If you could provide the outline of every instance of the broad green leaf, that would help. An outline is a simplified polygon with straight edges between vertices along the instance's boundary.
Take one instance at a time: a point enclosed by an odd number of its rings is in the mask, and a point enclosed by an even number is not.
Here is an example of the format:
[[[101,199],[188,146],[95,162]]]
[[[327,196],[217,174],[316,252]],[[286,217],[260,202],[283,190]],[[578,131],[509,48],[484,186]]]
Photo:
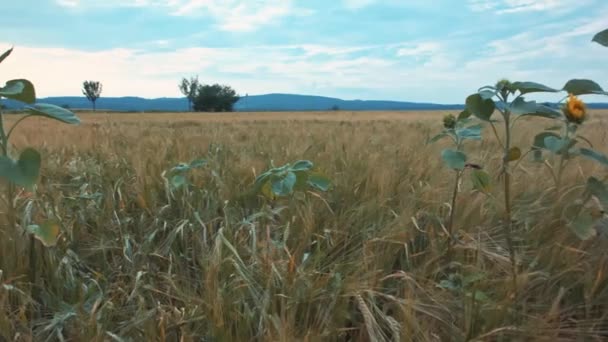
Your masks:
[[[439,134],[438,134],[432,138],[428,140],[427,144],[431,144],[436,142],[448,136],[448,134],[444,132]]]
[[[208,164],[207,160],[203,159],[195,159],[197,160],[193,160],[190,164],[190,168],[199,168],[203,167]]]
[[[563,90],[570,94],[577,95],[600,94],[608,94],[602,89],[600,85],[595,82],[591,80],[583,79],[573,79],[564,84]]]
[[[576,234],[578,238],[584,241],[592,238],[596,236],[597,232],[594,228],[595,223],[593,217],[589,213],[583,212],[576,217],[569,225],[570,229]]]
[[[458,151],[449,149],[442,150],[441,156],[447,167],[451,169],[460,170],[464,170],[467,158],[463,152]]]
[[[474,189],[484,193],[489,193],[491,190],[491,179],[490,175],[486,172],[482,170],[474,170],[471,174],[471,179]]]
[[[310,161],[306,160],[302,160],[295,162],[293,166],[291,166],[291,171],[295,171],[293,172],[300,171],[307,171],[312,169],[313,165],[314,164]]]
[[[323,191],[328,191],[331,185],[331,183],[330,179],[318,173],[312,173],[308,175],[308,178],[307,183],[312,187],[318,190]]]
[[[546,145],[545,144],[545,138],[550,137],[554,137],[559,139],[561,137],[557,134],[552,132],[543,132],[536,135],[533,142],[533,148],[546,149],[547,149]]]
[[[551,136],[549,136],[544,139],[544,147],[554,153],[559,154],[566,148],[568,144],[568,140],[565,140],[557,137]]]
[[[597,43],[606,47],[608,47],[608,29],[607,29],[598,33],[593,37],[592,41]]]
[[[9,80],[4,87],[0,88],[0,97],[3,97],[23,102],[30,104],[34,103],[36,100],[35,90],[33,84],[29,80],[23,79]]]
[[[12,53],[13,49],[14,48],[11,48],[5,52],[1,55],[0,56],[0,63],[1,63]]]
[[[519,91],[523,95],[528,93],[541,92],[559,92],[559,90],[551,88],[542,84],[534,82],[513,82],[510,88],[514,91]]]
[[[21,153],[17,162],[5,156],[0,156],[0,176],[17,185],[27,188],[31,188],[37,181],[40,173],[41,157],[38,151],[31,148],[26,148]]]
[[[180,188],[188,184],[187,178],[182,174],[177,174],[170,177],[170,183],[171,187],[175,190]]]
[[[522,154],[520,149],[517,147],[513,147],[508,151],[507,158],[508,162],[510,162],[515,161],[520,159]]]
[[[59,236],[61,232],[61,224],[56,220],[49,220],[39,225],[29,225],[26,230],[35,236],[34,237],[40,241],[45,247],[52,247],[56,245],[58,241]]]
[[[462,139],[481,140],[481,134],[482,126],[479,124],[471,126],[464,128],[460,128],[456,129],[456,133],[459,138]]]
[[[287,196],[291,194],[295,185],[297,180],[297,175],[293,172],[288,172],[282,177],[275,176],[271,181],[271,185],[272,191],[275,195],[280,196]]]
[[[40,103],[32,106],[26,107],[30,115],[42,116],[60,121],[69,124],[74,124],[76,125],[80,123],[80,119],[72,112],[64,108],[57,106],[49,104]]]
[[[485,99],[479,94],[474,94],[469,96],[466,100],[466,110],[473,114],[475,116],[482,120],[486,121],[490,121],[490,118],[494,112],[496,108],[494,101],[490,99]]]
[[[488,99],[492,99],[497,94],[496,90],[483,90],[479,91],[479,95],[485,100]]]
[[[606,166],[608,166],[608,157],[605,155],[599,152],[592,149],[584,148],[580,148],[579,151],[581,155],[590,159],[592,159],[605,165]]]
[[[589,177],[587,183],[587,191],[592,195],[596,197],[603,205],[608,207],[608,189],[605,184],[598,179],[594,177]]]
[[[472,114],[471,112],[465,109],[458,115],[457,120],[458,121],[460,121],[469,118]]]
[[[186,172],[190,170],[190,165],[186,163],[179,163],[170,170],[170,173],[173,174],[182,173]]]
[[[509,110],[512,114],[517,115],[535,116],[547,118],[554,119],[562,117],[562,113],[560,111],[541,104],[536,103],[536,101],[525,101],[522,97],[518,98],[509,105]]]
[[[478,290],[477,290],[473,292],[467,292],[466,295],[468,298],[474,297],[474,300],[478,302],[488,302],[490,299],[485,292]]]

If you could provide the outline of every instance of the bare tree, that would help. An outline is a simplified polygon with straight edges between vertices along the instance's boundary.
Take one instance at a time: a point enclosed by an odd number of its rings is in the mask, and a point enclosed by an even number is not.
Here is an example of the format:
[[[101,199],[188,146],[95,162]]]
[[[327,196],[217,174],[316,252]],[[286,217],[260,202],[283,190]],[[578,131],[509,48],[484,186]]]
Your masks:
[[[94,112],[96,109],[96,100],[100,97],[102,90],[102,84],[98,81],[84,81],[83,84],[83,88],[82,93],[86,96],[88,100],[92,102]]]
[[[189,80],[184,77],[179,85],[179,88],[182,93],[188,100],[189,107],[189,111],[193,111],[192,110],[193,103],[196,97],[199,86],[198,76],[189,78]]]

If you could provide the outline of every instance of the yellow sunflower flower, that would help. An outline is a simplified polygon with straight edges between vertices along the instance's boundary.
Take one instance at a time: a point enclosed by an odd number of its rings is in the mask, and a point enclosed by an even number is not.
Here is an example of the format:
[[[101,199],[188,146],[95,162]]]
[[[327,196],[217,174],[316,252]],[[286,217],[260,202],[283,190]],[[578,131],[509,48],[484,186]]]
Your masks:
[[[580,124],[586,119],[586,106],[583,101],[578,98],[572,94],[570,94],[567,102],[563,109],[563,111],[568,121],[575,123]]]

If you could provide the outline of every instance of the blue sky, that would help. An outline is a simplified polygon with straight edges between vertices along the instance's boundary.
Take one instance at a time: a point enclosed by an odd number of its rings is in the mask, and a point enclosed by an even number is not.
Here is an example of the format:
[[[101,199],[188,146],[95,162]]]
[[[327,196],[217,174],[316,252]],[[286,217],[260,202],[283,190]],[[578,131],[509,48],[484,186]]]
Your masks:
[[[104,85],[103,96],[181,97],[177,85],[181,78],[197,75],[202,82],[229,84],[241,94],[292,93],[332,96],[348,99],[383,99],[446,103],[462,103],[465,97],[479,87],[505,77],[514,80],[541,82],[559,88],[570,78],[592,78],[608,89],[608,49],[589,42],[594,34],[608,27],[608,1],[602,0],[306,0],[21,0],[2,5],[0,50],[15,46],[14,54],[0,66],[1,79],[25,77],[35,82],[39,96],[81,95],[80,87],[84,79],[100,80]]]

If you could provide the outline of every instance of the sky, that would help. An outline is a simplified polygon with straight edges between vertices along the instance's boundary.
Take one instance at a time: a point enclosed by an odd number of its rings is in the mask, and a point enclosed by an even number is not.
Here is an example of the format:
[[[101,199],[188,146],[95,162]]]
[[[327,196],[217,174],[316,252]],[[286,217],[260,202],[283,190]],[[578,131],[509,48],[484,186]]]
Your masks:
[[[35,83],[38,96],[80,96],[83,80],[99,80],[104,86],[102,96],[181,97],[177,84],[183,77],[198,76],[202,83],[230,84],[239,94],[291,93],[337,97],[344,99],[393,100],[458,104],[480,87],[504,78],[514,81],[536,81],[559,89],[571,78],[590,78],[608,89],[608,49],[590,41],[594,34],[608,27],[608,0],[240,0],[21,0],[2,3],[0,50],[14,47],[14,53],[0,65],[0,81],[25,77]]]

